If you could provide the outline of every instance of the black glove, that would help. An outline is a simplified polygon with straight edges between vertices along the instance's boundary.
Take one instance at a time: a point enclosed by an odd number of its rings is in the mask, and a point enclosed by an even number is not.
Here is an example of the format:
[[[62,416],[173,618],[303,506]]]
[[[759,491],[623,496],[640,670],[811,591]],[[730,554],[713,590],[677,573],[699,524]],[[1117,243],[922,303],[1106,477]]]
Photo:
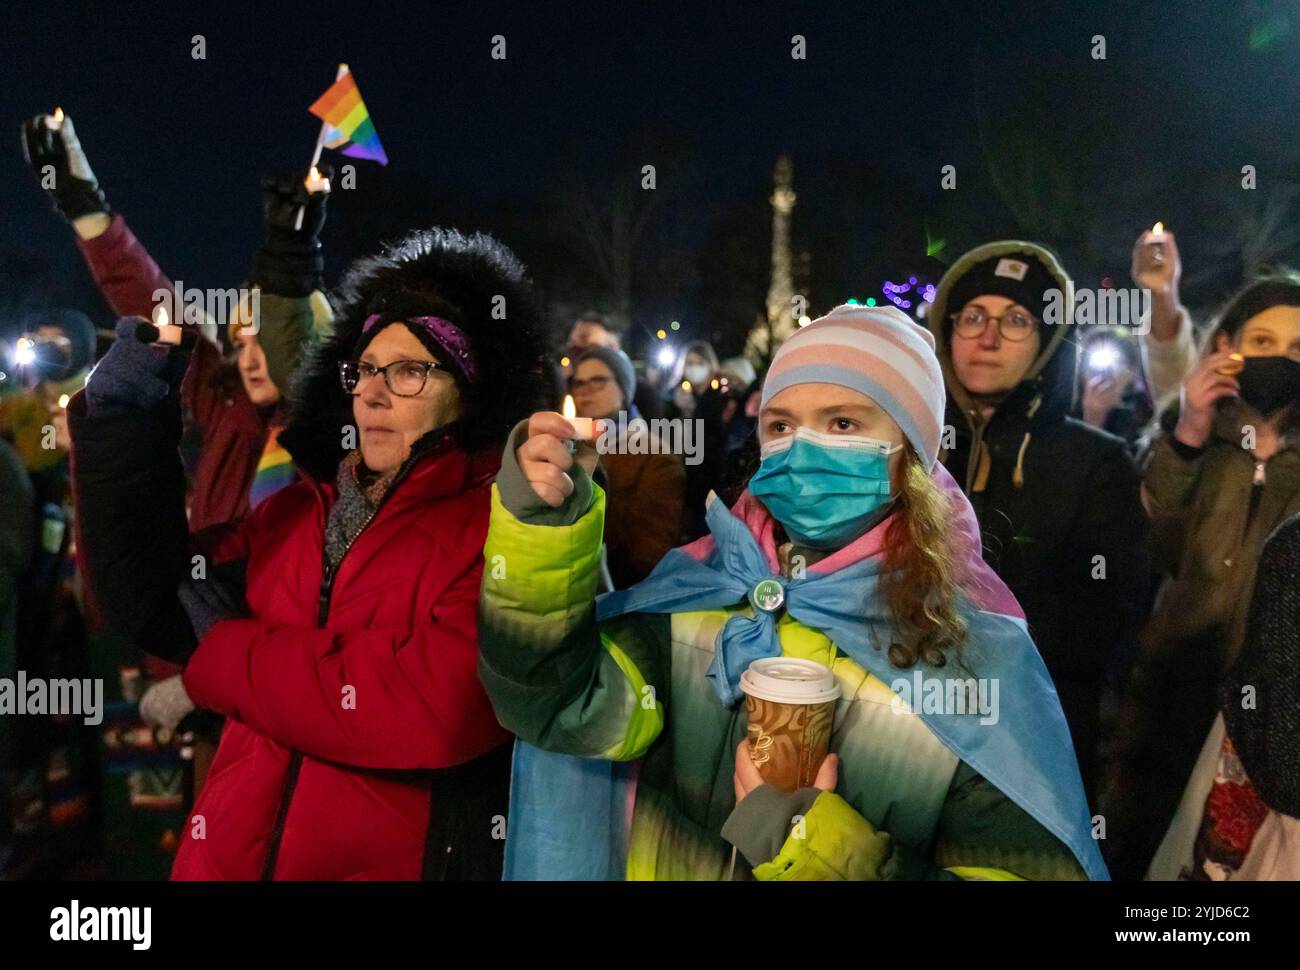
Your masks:
[[[70,117],[64,116],[60,130],[51,130],[45,123],[46,115],[39,115],[23,124],[22,141],[24,156],[53,201],[55,209],[70,221],[87,215],[110,212],[106,199],[82,150]],[[53,173],[52,185],[46,178]]]
[[[178,597],[190,620],[196,637],[201,642],[211,627],[221,620],[247,618],[249,613],[243,594],[209,569],[205,578],[197,579],[187,576],[178,587]]]
[[[268,293],[292,297],[306,297],[314,290],[322,289],[323,257],[318,237],[326,218],[327,191],[308,192],[305,185],[305,175],[266,176],[263,181],[264,216],[266,240],[256,256],[250,282]],[[318,166],[319,174],[332,181],[333,169],[328,166]],[[301,228],[295,228],[300,208],[303,212]]]
[[[118,321],[116,328],[117,339],[92,371],[85,389],[88,412],[94,417],[117,417],[131,412],[151,409],[170,397],[179,400],[179,391],[188,363],[189,354],[185,347],[173,347],[165,351],[140,339],[141,323],[145,333],[152,325],[142,317],[125,317]]]

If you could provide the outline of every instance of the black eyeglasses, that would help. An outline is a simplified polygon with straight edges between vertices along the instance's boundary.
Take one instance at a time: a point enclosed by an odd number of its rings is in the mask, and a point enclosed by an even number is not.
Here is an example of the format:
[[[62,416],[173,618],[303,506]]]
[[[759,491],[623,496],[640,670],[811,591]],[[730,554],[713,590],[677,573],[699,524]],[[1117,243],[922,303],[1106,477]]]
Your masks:
[[[1026,339],[1035,331],[1037,321],[1033,316],[1021,310],[1015,310],[999,316],[988,315],[982,308],[969,307],[951,315],[954,325],[954,331],[957,336],[968,339],[981,336],[984,332],[989,320],[996,320],[999,334],[1002,338],[1012,342],[1018,342]]]
[[[612,378],[605,376],[595,376],[587,379],[580,379],[570,378],[567,383],[570,391],[575,393],[589,387],[594,391],[598,391],[602,390],[611,383]]]
[[[388,390],[396,396],[413,397],[421,393],[432,370],[438,367],[438,361],[398,360],[380,368],[365,361],[347,360],[339,362],[341,384],[348,395],[358,395],[361,384],[378,374],[382,374]]]

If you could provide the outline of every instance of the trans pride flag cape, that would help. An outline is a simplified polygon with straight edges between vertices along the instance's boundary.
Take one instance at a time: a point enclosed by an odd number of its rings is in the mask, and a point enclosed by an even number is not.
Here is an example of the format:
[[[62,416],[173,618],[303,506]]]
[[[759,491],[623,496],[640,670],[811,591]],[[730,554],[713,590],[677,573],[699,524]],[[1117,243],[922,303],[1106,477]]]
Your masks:
[[[962,655],[971,676],[999,679],[1001,707],[996,724],[981,724],[977,714],[930,713],[918,702],[913,708],[940,741],[1013,800],[1070,848],[1091,880],[1107,880],[1108,873],[1090,829],[1090,818],[1068,731],[1052,681],[1026,629],[1023,614],[1008,590],[981,559],[977,523],[968,501],[942,466],[936,466],[934,476],[954,504],[953,520],[969,634]],[[843,653],[888,685],[901,673],[871,646],[885,621],[875,607],[879,560],[886,520],[845,548],[808,568],[803,579],[780,578],[771,516],[747,493],[731,512],[713,496],[706,515],[711,535],[667,554],[648,578],[630,589],[605,594],[596,601],[598,622],[629,613],[666,613],[731,607],[746,601],[759,581],[775,578],[785,587],[785,607],[795,619],[826,633]],[[621,880],[625,875],[628,810],[635,795],[634,774],[629,765],[557,754],[517,741],[514,758],[505,872],[506,879]],[[775,615],[755,609],[754,616],[734,615],[720,633],[709,677],[721,703],[733,703],[738,695],[736,678],[754,658],[780,654]],[[944,671],[918,663],[923,678],[942,678]]]

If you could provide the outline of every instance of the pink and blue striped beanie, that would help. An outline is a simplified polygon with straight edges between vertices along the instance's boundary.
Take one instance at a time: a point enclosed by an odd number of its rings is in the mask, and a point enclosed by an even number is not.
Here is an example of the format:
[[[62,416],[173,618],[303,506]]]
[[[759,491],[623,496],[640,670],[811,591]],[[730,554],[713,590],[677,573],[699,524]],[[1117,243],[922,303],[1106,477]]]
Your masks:
[[[818,382],[843,386],[869,396],[900,426],[901,430],[929,470],[937,460],[945,410],[945,391],[941,367],[935,353],[932,333],[896,308],[843,305],[795,332],[779,348],[765,377],[760,406],[765,407],[770,399],[785,388],[800,384]]]

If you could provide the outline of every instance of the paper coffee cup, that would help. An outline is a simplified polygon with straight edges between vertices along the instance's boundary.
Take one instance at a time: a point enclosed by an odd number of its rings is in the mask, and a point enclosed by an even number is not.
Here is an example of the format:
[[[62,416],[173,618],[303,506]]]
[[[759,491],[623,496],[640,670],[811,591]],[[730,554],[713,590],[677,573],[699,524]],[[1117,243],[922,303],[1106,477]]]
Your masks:
[[[750,754],[764,781],[788,792],[811,785],[828,751],[835,709],[841,693],[833,673],[828,667],[814,661],[796,658],[774,657],[755,660],[741,676],[739,686],[746,696]]]

